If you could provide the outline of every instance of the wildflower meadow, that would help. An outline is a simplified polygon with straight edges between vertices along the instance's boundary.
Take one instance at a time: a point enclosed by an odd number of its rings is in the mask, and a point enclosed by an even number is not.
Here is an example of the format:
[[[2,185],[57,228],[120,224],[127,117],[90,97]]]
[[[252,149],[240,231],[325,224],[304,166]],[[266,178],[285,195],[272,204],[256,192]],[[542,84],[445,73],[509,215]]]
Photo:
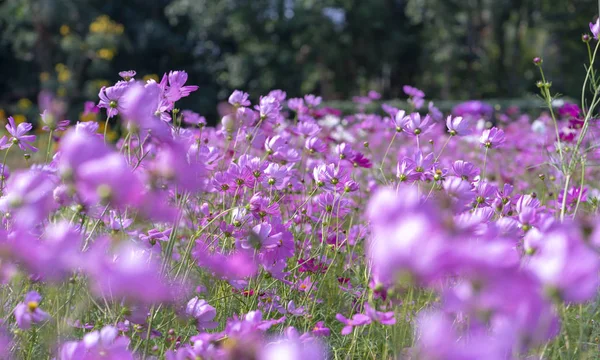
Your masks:
[[[534,58],[530,66],[536,73],[540,105],[533,114],[515,108],[499,109],[483,101],[466,101],[444,114],[419,88],[403,86],[407,106],[399,109],[383,101],[375,90],[354,99],[354,111],[347,113],[332,107],[318,95],[290,98],[282,89],[255,95],[237,89],[228,98],[230,110],[215,128],[199,113],[177,107],[181,99],[194,100],[203,84],[193,84],[184,70],[169,71],[159,80],[141,80],[134,70],[123,71],[80,111],[97,116],[99,121],[68,121],[59,96],[40,93],[41,112],[37,125],[8,117],[0,144],[2,164],[0,171],[0,359],[91,359],[247,360],[392,359],[437,360],[600,359],[600,229],[598,213],[600,202],[600,75],[597,71],[600,20],[591,24],[580,45],[587,53],[582,93],[559,98],[545,74],[543,58]],[[365,109],[381,103],[374,112]]]

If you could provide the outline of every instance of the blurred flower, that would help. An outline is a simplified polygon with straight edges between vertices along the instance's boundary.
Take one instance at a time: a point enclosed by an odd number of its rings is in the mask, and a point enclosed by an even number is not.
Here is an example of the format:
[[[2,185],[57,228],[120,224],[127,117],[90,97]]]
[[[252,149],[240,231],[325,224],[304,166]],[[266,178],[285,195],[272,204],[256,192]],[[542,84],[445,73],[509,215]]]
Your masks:
[[[49,314],[39,308],[39,304],[43,298],[35,291],[31,291],[25,295],[24,302],[20,303],[15,307],[14,312],[18,327],[21,329],[26,330],[30,328],[32,323],[34,324],[42,322],[50,318]]]

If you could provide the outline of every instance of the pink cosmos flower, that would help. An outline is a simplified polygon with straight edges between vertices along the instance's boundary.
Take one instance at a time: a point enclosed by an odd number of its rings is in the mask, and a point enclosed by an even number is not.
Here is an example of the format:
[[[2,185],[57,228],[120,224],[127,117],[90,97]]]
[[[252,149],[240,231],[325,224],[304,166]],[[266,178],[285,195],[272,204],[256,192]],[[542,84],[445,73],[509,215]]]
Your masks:
[[[216,309],[208,304],[205,300],[194,297],[187,302],[186,309],[186,314],[191,317],[194,318],[198,331],[205,329],[212,329],[218,326],[218,322],[213,321],[216,315]]]
[[[347,318],[340,314],[336,314],[336,319],[345,325],[341,332],[342,335],[347,335],[351,333],[354,327],[363,326],[367,325],[371,323],[371,319],[369,316],[362,314],[356,314],[350,319]]]
[[[31,291],[25,295],[24,302],[20,303],[15,307],[14,312],[18,327],[21,329],[26,330],[30,328],[32,323],[34,324],[42,322],[50,318],[49,314],[39,308],[39,304],[43,298],[35,291]]]
[[[33,152],[37,152],[37,148],[31,144],[35,142],[36,136],[34,135],[25,135],[32,130],[32,124],[28,123],[22,123],[17,126],[12,116],[7,118],[9,123],[5,126],[11,137],[9,140],[10,143],[18,145],[21,150],[26,151],[28,150]],[[2,146],[3,149],[8,148],[11,144],[7,144]]]

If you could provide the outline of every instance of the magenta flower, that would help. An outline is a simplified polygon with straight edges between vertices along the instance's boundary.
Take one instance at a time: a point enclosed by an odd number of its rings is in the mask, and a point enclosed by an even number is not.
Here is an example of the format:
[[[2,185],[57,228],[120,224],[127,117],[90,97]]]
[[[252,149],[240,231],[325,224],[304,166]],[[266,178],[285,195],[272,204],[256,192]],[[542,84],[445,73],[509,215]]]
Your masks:
[[[341,332],[342,335],[347,335],[351,333],[354,327],[363,326],[367,325],[371,323],[371,319],[369,316],[362,314],[356,314],[350,319],[346,318],[340,314],[336,314],[336,319],[345,325]]]
[[[544,285],[548,294],[566,302],[584,302],[594,297],[600,284],[600,279],[598,275],[600,264],[597,254],[584,243],[578,229],[572,225],[565,225],[551,230],[543,234],[543,240],[538,243],[528,261],[527,266],[540,280]]]
[[[244,107],[250,106],[249,95],[249,94],[239,90],[234,90],[232,94],[230,96],[228,100],[229,103],[234,106],[237,107],[246,106]]]
[[[447,118],[446,125],[448,129],[448,133],[452,136],[462,136],[469,135],[473,132],[473,127],[470,120],[466,118],[460,117],[456,117],[448,116]]]
[[[128,82],[120,82],[110,87],[102,87],[98,95],[100,100],[97,107],[106,109],[108,118],[111,118],[119,114],[123,109],[123,105],[120,100],[128,88],[129,84]]]
[[[160,266],[152,256],[152,252],[132,245],[122,246],[112,255],[107,254],[108,238],[102,238],[97,240],[93,247],[87,254],[87,261],[84,265],[85,272],[91,277],[92,288],[97,295],[112,298],[124,298],[146,304],[168,301],[172,300],[176,289],[168,284],[165,278],[160,275]]]
[[[106,326],[98,331],[94,331],[85,335],[82,340],[78,342],[72,341],[64,343],[60,349],[59,360],[72,360],[95,359],[134,360],[133,354],[128,349],[130,341],[127,337],[122,336],[118,336],[118,329],[112,326]]]
[[[66,279],[73,271],[77,270],[82,263],[81,249],[82,243],[81,235],[78,230],[72,227],[67,221],[57,223],[48,225],[41,240],[34,237],[26,231],[14,231],[9,237],[12,256],[19,261],[21,265],[27,269],[31,275],[38,276],[47,281],[60,281]]]
[[[165,97],[169,102],[173,103],[181,99],[181,98],[189,96],[190,93],[197,90],[200,87],[193,85],[184,86],[188,78],[188,74],[184,71],[172,71],[168,73],[168,77],[166,73],[163,78],[164,82],[166,77],[169,85],[165,92]]]
[[[330,336],[330,329],[326,327],[325,326],[323,321],[320,321],[315,324],[315,326],[311,329],[311,333],[315,336],[326,336],[324,337]]]
[[[261,184],[266,188],[270,188],[281,189],[284,187],[286,178],[288,173],[287,169],[277,164],[272,163],[267,166],[268,167],[264,170],[265,176]]]
[[[36,153],[38,149],[31,144],[35,142],[36,136],[34,135],[25,135],[32,130],[32,124],[28,123],[22,123],[17,126],[14,121],[13,117],[8,117],[9,124],[6,125],[6,128],[10,135],[12,136],[9,141],[13,144],[17,145],[24,151],[29,150]],[[6,148],[10,145],[3,145],[2,148]]]
[[[136,71],[134,70],[129,70],[125,71],[121,71],[117,74],[125,81],[131,81],[136,74]]]
[[[46,131],[65,131],[67,128],[70,122],[69,120],[65,120],[57,121],[55,115],[51,113],[47,110],[44,110],[42,114],[40,114],[42,122],[44,125],[43,130]]]
[[[268,223],[262,223],[253,227],[247,237],[240,241],[240,246],[244,249],[255,249],[259,250],[264,249],[271,249],[275,248],[278,244],[282,236],[282,233],[272,233],[273,227]]]
[[[50,318],[49,314],[39,308],[39,304],[43,298],[35,291],[31,291],[25,295],[24,302],[20,303],[15,307],[14,312],[18,327],[21,329],[26,330],[30,328],[32,323],[35,324],[42,322]]]
[[[216,309],[208,304],[205,300],[194,297],[187,302],[186,309],[186,314],[191,317],[194,318],[197,329],[200,331],[204,329],[212,329],[218,326],[218,322],[213,321],[216,315]]]
[[[492,106],[480,101],[475,100],[462,103],[458,105],[453,108],[452,113],[455,116],[469,117],[482,118],[488,118],[492,115],[494,110]]]
[[[188,110],[184,110],[183,112],[182,110],[183,121],[187,124],[199,126],[205,126],[207,123],[205,117],[198,114],[192,111]]]
[[[170,129],[166,122],[161,119],[162,112],[160,108],[162,106],[161,99],[162,90],[156,82],[150,82],[145,86],[140,83],[133,83],[127,89],[119,103],[125,119],[128,124],[145,132],[150,131],[153,136],[163,141],[167,141],[172,138]]]
[[[484,130],[483,134],[481,135],[480,140],[481,145],[487,148],[496,148],[501,146],[505,141],[505,134],[503,130],[493,127],[494,128]]]
[[[306,103],[309,107],[317,107],[321,104],[322,100],[323,99],[319,96],[317,96],[310,94],[308,94],[304,96],[304,99]]]
[[[394,311],[382,312],[378,311],[374,308],[368,303],[366,303],[365,308],[366,314],[370,317],[372,321],[378,322],[384,325],[393,325],[397,322],[394,316]]]
[[[99,109],[93,101],[86,101],[84,104],[84,110],[83,114],[86,115],[93,114],[97,114],[99,111]]]
[[[322,188],[329,191],[343,190],[343,184],[349,180],[350,180],[350,175],[348,170],[343,167],[339,167],[334,164],[327,165],[319,165],[313,169],[313,177],[317,185]]]
[[[456,176],[461,178],[467,181],[472,181],[479,173],[478,169],[471,163],[466,161],[458,160],[453,163],[452,168],[453,171]]]
[[[259,103],[256,108],[259,112],[259,116],[260,120],[272,123],[276,122],[279,119],[281,108],[280,100],[273,96],[267,96],[265,97],[261,97]]]
[[[599,39],[600,29],[600,18],[598,19],[597,19],[595,23],[591,23],[591,21],[589,25],[591,31],[594,38],[594,39],[598,40]]]
[[[40,225],[48,216],[51,211],[55,209],[56,205],[52,194],[57,183],[57,178],[49,173],[33,169],[25,172],[21,171],[17,172],[10,177],[6,185],[5,192],[6,196],[0,198],[0,207],[3,211],[11,213],[15,224],[22,229],[29,229],[32,227]]]
[[[403,130],[411,136],[418,136],[426,133],[431,130],[434,125],[435,124],[431,121],[431,117],[427,114],[423,119],[419,113],[412,113],[404,118],[404,123]]]
[[[287,104],[289,109],[298,113],[303,113],[307,111],[309,109],[305,106],[303,98],[292,98],[287,101]]]

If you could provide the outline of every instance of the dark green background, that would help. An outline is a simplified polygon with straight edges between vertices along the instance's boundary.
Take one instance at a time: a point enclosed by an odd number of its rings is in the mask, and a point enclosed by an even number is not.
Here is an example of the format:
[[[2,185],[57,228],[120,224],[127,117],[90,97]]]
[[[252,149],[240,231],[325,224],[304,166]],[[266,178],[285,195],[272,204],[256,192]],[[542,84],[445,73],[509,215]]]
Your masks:
[[[585,71],[583,65],[588,53],[580,38],[598,12],[597,0],[189,0],[132,0],[128,1],[84,0],[0,0],[0,107],[10,114],[19,98],[28,98],[34,102],[41,87],[56,91],[60,86],[72,109],[80,110],[83,100],[95,99],[100,80],[116,82],[118,70],[136,69],[139,74],[160,74],[171,69],[185,69],[190,75],[190,83],[200,85],[200,91],[177,106],[199,111],[213,121],[216,117],[216,105],[237,88],[250,92],[253,99],[273,88],[283,88],[291,97],[313,92],[332,100],[349,99],[375,88],[387,99],[404,97],[401,85],[411,84],[423,89],[429,98],[444,100],[479,98],[518,98],[536,92],[537,70],[530,62],[534,56],[541,55],[554,91],[577,98]],[[125,31],[119,35],[98,35],[90,32],[90,25],[99,15],[108,15],[112,21],[123,25]],[[57,82],[55,65],[64,63],[72,74],[66,83]],[[113,48],[117,55],[110,61],[97,57],[95,51],[105,47]],[[64,36],[59,32],[62,25],[70,27],[69,35]],[[49,74],[50,80],[40,81],[40,71]]]

